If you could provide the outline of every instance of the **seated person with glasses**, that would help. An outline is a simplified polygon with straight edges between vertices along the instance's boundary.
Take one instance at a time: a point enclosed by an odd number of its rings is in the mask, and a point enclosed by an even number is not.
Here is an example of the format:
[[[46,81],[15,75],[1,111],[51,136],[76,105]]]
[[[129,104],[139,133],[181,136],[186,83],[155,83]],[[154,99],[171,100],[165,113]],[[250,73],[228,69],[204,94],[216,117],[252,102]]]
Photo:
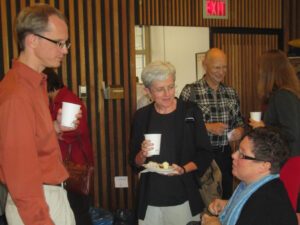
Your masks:
[[[265,225],[297,225],[297,219],[291,203],[284,185],[279,178],[279,171],[290,156],[290,151],[277,129],[268,127],[261,127],[250,131],[249,133],[245,135],[240,144],[239,150],[232,154],[233,162],[233,167],[232,171],[234,176],[242,181],[238,186],[229,200],[225,200],[217,199],[210,204],[208,209],[212,216],[204,214],[202,218],[202,225]]]

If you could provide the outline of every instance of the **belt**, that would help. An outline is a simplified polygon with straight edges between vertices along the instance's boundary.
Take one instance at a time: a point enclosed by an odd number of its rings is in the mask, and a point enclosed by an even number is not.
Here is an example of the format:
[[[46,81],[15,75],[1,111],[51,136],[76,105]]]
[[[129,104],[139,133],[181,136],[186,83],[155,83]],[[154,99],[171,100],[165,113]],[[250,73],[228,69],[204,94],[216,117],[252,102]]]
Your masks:
[[[65,188],[65,182],[63,182],[59,184],[49,184],[43,183],[43,185],[52,186],[56,186],[60,187]]]

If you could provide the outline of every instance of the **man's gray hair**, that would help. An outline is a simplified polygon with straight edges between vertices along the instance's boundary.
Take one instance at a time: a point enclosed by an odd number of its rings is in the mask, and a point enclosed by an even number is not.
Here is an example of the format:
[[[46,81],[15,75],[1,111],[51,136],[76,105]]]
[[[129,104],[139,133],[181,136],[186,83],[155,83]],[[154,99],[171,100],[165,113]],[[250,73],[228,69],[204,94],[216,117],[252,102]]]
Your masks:
[[[41,34],[42,32],[46,32],[48,28],[48,20],[49,16],[54,15],[56,16],[67,23],[67,20],[63,13],[57,9],[51,6],[46,4],[40,3],[41,4],[36,4],[32,6],[24,8],[18,15],[15,24],[15,30],[17,37],[18,43],[21,51],[24,50],[25,46],[25,39],[28,34]]]

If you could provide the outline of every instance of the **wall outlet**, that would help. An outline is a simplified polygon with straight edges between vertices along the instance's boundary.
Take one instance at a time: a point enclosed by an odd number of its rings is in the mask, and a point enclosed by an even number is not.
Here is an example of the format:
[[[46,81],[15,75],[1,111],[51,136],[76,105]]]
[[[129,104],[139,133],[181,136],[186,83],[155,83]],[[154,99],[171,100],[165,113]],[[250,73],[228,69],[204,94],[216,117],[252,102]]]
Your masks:
[[[115,182],[115,188],[128,188],[128,176],[115,176],[114,180]]]
[[[79,85],[79,92],[78,92],[79,94],[79,98],[86,98],[87,96],[87,87],[83,85]]]

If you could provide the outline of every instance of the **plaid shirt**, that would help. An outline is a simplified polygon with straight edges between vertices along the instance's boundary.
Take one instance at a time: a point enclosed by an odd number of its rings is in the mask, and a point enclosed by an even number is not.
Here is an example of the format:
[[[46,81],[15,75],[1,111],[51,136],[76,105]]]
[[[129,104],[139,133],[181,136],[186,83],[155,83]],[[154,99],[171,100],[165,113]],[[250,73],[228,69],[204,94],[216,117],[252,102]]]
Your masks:
[[[236,128],[244,125],[244,120],[241,113],[240,108],[240,104],[237,93],[233,88],[222,83],[221,82],[216,95],[213,89],[208,85],[206,81],[203,76],[203,78],[191,84],[187,84],[183,89],[180,95],[180,98],[186,101],[191,101],[197,103],[198,107],[202,110],[203,115],[203,119],[205,123],[212,123],[221,122],[227,124],[228,126],[222,136],[221,136],[208,132],[211,144],[216,147],[223,146],[228,144],[227,133],[232,130]]]

